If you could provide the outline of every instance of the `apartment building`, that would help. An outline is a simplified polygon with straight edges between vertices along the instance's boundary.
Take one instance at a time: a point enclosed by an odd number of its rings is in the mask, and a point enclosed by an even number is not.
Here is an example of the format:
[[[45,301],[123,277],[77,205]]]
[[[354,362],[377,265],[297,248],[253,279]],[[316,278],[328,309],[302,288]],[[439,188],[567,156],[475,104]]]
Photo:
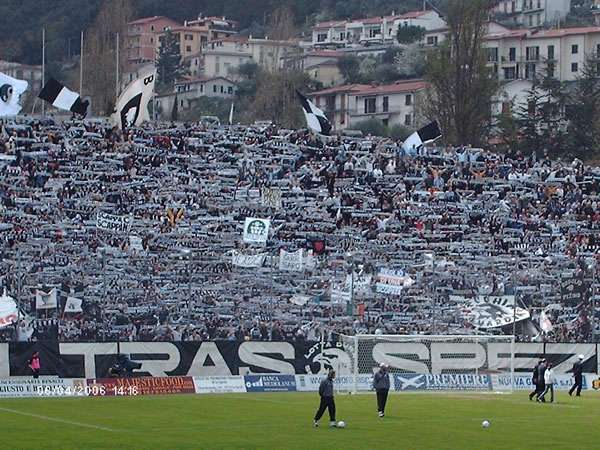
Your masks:
[[[357,123],[374,118],[380,120],[387,126],[402,125],[410,128],[418,126],[422,122],[423,112],[423,98],[429,85],[423,80],[402,80],[390,84],[380,85],[369,85],[355,84],[340,86],[311,93],[310,96],[318,107],[324,111],[331,122],[335,131],[354,127]]]
[[[397,15],[393,13],[389,16],[366,18],[353,20],[331,21],[317,23],[312,30],[312,46],[316,48],[329,48],[344,47],[354,45],[392,44],[396,42],[396,36],[400,26],[419,26],[427,30],[435,30],[445,28],[446,23],[436,11],[426,10],[424,11],[415,11]]]
[[[204,52],[204,74],[208,77],[216,77],[220,76],[235,77],[235,69],[246,62],[254,62],[267,70],[276,71],[283,67],[286,61],[294,59],[299,54],[299,46],[297,41],[281,41],[277,40],[249,38],[232,36],[218,41],[209,42]]]
[[[553,75],[561,81],[573,81],[580,75],[587,59],[591,58],[595,59],[600,57],[600,27],[578,27],[572,28],[533,31],[525,29],[509,30],[487,35],[484,44],[487,48],[487,57],[489,65],[501,81],[510,81],[520,79],[532,79],[548,67]]]
[[[126,44],[127,60],[130,65],[138,64],[155,60],[158,47],[159,46],[158,35],[168,28],[174,28],[182,25],[177,22],[164,16],[155,16],[151,17],[143,18],[128,23]]]
[[[570,11],[571,7],[571,0],[498,0],[493,10],[496,16],[500,19],[505,19],[510,20],[513,24],[531,28],[547,25],[555,25],[564,20]]]

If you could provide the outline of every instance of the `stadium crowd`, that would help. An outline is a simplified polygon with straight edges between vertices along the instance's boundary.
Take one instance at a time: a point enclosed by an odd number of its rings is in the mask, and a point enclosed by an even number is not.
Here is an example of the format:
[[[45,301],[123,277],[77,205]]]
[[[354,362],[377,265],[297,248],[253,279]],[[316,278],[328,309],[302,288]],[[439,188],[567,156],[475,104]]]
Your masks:
[[[429,146],[404,151],[400,142],[377,138],[334,137],[323,141],[303,131],[280,129],[272,125],[228,126],[204,122],[192,124],[149,124],[122,134],[101,121],[73,122],[24,118],[4,122],[0,142],[0,283],[20,307],[20,321],[0,330],[0,340],[60,339],[65,341],[250,339],[263,340],[336,338],[338,333],[431,334],[512,333],[513,317],[520,340],[588,342],[595,336],[593,314],[598,294],[600,231],[600,170],[576,160],[568,161],[522,152],[499,153],[477,148]],[[267,243],[243,242],[245,218],[270,219]],[[39,304],[38,293],[56,292],[56,308]],[[109,214],[112,229],[101,222],[99,214]],[[540,314],[552,325],[541,328]]]

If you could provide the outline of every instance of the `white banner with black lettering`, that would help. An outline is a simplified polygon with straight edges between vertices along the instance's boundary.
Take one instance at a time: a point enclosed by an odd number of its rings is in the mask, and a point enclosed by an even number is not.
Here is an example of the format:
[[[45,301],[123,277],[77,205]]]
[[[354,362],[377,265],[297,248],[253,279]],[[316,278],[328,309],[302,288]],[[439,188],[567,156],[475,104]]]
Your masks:
[[[403,290],[411,286],[415,281],[402,270],[390,269],[381,268],[378,273],[376,280],[376,292],[378,293],[394,295],[400,295]]]
[[[266,219],[254,218],[249,218],[249,217],[245,219],[243,237],[244,242],[251,243],[266,243],[268,236],[270,225],[270,220]]]
[[[471,299],[464,299],[465,301],[462,310],[464,317],[474,326],[481,329],[488,329],[501,327],[513,323],[513,321],[519,322],[530,318],[530,314],[527,310],[515,305],[515,297],[511,295],[503,296],[481,296]]]
[[[266,253],[262,253],[254,255],[248,255],[244,254],[234,251],[232,254],[232,263],[234,266],[246,268],[254,268],[261,267],[264,263],[266,257]]]
[[[101,230],[109,232],[122,233],[128,233],[131,229],[133,219],[131,215],[124,216],[111,214],[103,212],[98,212],[96,220],[96,227]]]
[[[279,270],[284,271],[303,271],[303,250],[299,249],[294,252],[288,252],[281,248],[279,259]]]
[[[243,376],[207,376],[205,377],[195,377],[193,378],[196,394],[230,393],[246,393],[246,388]]]

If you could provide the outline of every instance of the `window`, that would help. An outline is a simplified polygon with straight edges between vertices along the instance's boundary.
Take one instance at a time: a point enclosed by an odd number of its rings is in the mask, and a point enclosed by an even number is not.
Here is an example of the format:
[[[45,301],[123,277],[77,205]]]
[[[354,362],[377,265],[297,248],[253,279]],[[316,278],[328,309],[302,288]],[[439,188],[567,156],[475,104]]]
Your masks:
[[[190,52],[192,51],[192,47],[188,45],[187,47],[186,45],[186,52]]]
[[[549,45],[548,48],[548,53],[547,51],[548,56],[546,57],[550,60],[553,60],[555,57],[555,49],[554,45]]]
[[[555,75],[555,64],[553,63],[548,63],[548,68],[547,66],[548,71],[548,75],[551,77],[554,77]]]
[[[371,28],[369,31],[369,37],[372,38],[379,36],[381,33],[381,29],[379,28]]]
[[[571,72],[576,73],[574,72],[578,72],[578,63],[572,63],[571,66]]]
[[[516,79],[516,71],[515,67],[507,67],[509,68],[504,68],[504,79],[511,80]]]
[[[204,85],[202,84],[200,84],[200,93],[203,93],[204,91]]]
[[[497,62],[498,60],[498,48],[496,47],[494,48],[487,48],[487,61],[490,62]]]
[[[232,86],[228,86],[227,90],[228,94],[233,94],[233,88]]]
[[[532,79],[535,77],[536,73],[536,66],[535,64],[528,63],[525,67],[525,78],[528,79]]]
[[[578,46],[579,45],[575,44],[571,46],[571,53],[574,54],[578,54]]]
[[[596,57],[600,57],[600,44],[597,44],[596,51]]]
[[[512,47],[510,48],[509,49],[509,61],[513,62],[516,61],[516,48]]]
[[[404,123],[406,126],[410,126],[412,123],[412,115],[408,114],[406,114],[404,119]]]
[[[412,103],[412,96],[411,94],[407,94],[405,97],[405,104],[406,106],[410,106]]]
[[[226,92],[224,91],[224,87],[222,84],[220,87],[220,92],[222,93]]]
[[[383,112],[388,112],[389,108],[389,98],[388,96],[384,96],[383,99]]]
[[[217,93],[217,85],[215,85],[217,84],[213,85],[213,93]]]
[[[528,24],[530,27],[533,26],[533,18],[530,14],[528,17]]]
[[[180,107],[182,107],[183,109],[184,105],[184,100],[181,100],[180,103]]]
[[[344,41],[346,38],[346,34],[345,32],[341,32],[340,35],[340,41]]]
[[[324,42],[326,41],[328,36],[327,33],[319,33],[317,36],[317,42]]]
[[[376,112],[376,99],[377,98],[374,97],[370,98],[365,98],[364,101],[364,113],[367,114],[372,114]]]
[[[154,38],[151,37],[150,39],[150,43],[153,44],[154,42]]]
[[[194,36],[189,34],[186,34],[184,38],[187,42],[187,40],[193,41],[194,40]]]
[[[154,32],[155,30],[155,29],[154,25],[151,25],[151,31]]]
[[[345,118],[346,108],[345,101],[346,103],[346,98],[345,94],[341,94],[340,97],[341,110],[340,119],[340,123],[343,124],[345,123]]]
[[[438,37],[436,36],[428,36],[427,39],[427,45],[437,46],[438,44]]]
[[[526,57],[527,61],[538,61],[539,59],[539,48],[538,46],[535,46],[531,47],[526,47]]]

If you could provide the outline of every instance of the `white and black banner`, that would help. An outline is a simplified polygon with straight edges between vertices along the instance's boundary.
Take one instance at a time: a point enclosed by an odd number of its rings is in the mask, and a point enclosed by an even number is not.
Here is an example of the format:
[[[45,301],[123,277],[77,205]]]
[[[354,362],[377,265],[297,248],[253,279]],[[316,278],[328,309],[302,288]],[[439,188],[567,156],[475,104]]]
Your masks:
[[[17,115],[21,110],[20,98],[26,91],[28,87],[28,82],[23,80],[19,80],[6,75],[0,72],[0,117],[13,116]]]
[[[36,289],[36,310],[45,309],[53,309],[57,308],[58,303],[57,302],[57,290],[58,289],[54,288],[47,292],[40,289]]]
[[[299,249],[294,252],[288,252],[281,248],[279,258],[279,270],[284,271],[302,271],[304,266],[303,257],[303,249]]]
[[[530,314],[527,310],[515,305],[515,297],[511,295],[503,296],[479,296],[473,299],[464,299],[463,314],[468,321],[476,327],[482,329],[488,329],[500,327],[531,318]],[[456,300],[461,297],[450,296]]]
[[[320,342],[248,341],[158,342],[73,342],[40,341],[0,343],[0,379],[31,375],[26,363],[34,351],[39,351],[43,376],[56,375],[67,378],[104,378],[120,353],[130,355],[132,360],[141,363],[141,368],[135,371],[135,376],[192,376],[196,377],[265,374],[314,374],[325,375],[330,368],[336,369],[339,376],[349,375],[352,370],[352,353],[339,344],[322,348]],[[366,340],[359,342],[360,374],[371,374],[382,363],[389,365],[393,372],[412,374],[446,374],[459,371],[463,373],[511,372],[510,342],[487,343],[465,342],[377,342]],[[569,373],[580,354],[584,355],[584,372],[595,372],[597,368],[597,349],[595,344],[568,344],[516,343],[514,363],[516,371],[530,376],[531,370],[542,355],[554,365],[557,374]]]
[[[96,227],[101,230],[109,232],[118,233],[128,233],[130,232],[133,221],[132,215],[126,215],[121,216],[103,212],[98,212],[96,220]]]
[[[402,291],[411,286],[415,281],[402,270],[390,269],[380,269],[377,275],[376,288],[377,293],[392,295],[400,295]]]
[[[261,267],[264,263],[267,253],[262,253],[254,255],[250,255],[244,254],[234,251],[232,254],[232,265],[234,266],[246,268],[254,268]]]
[[[78,93],[71,91],[55,79],[51,78],[43,88],[39,95],[39,98],[44,100],[51,104],[56,108],[72,112],[84,116],[86,115],[89,104],[87,100],[83,101]]]
[[[130,84],[120,96],[117,102],[116,111],[113,117],[113,121],[120,129],[124,130],[131,127],[138,126],[150,119],[148,105],[153,95],[156,76],[156,70]]]
[[[270,225],[270,220],[266,219],[254,218],[249,217],[245,219],[243,237],[244,242],[251,243],[265,243],[267,242]]]
[[[265,206],[277,209],[280,209],[282,206],[282,193],[280,189],[274,188],[263,188],[262,191],[262,198],[261,196],[262,205]]]

